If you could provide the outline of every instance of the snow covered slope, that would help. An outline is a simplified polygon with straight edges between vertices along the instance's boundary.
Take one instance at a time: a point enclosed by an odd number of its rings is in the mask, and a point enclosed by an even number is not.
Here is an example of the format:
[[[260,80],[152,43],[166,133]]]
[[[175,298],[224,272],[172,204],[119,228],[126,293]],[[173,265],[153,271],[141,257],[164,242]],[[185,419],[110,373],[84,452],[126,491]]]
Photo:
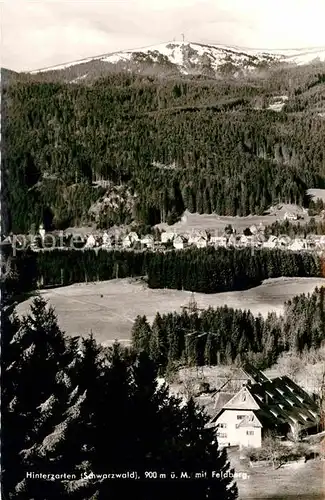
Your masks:
[[[223,73],[241,74],[277,64],[291,64],[298,65],[310,63],[314,60],[325,61],[325,48],[304,49],[275,51],[251,49],[245,49],[220,45],[207,45],[199,43],[173,42],[175,41],[139,49],[134,49],[122,51],[76,61],[31,72],[36,73],[57,70],[63,70],[88,63],[118,65],[124,67],[150,65],[168,68],[184,74],[206,73],[210,74]]]

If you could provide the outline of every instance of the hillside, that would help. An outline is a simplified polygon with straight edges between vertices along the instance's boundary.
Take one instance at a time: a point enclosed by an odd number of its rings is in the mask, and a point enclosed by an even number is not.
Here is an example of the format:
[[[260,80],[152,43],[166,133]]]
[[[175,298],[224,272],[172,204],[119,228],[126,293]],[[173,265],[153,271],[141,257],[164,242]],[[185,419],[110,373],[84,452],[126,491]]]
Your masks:
[[[4,87],[2,110],[5,117],[3,135],[3,170],[9,193],[3,193],[11,214],[6,228],[25,233],[34,224],[44,223],[47,228],[62,228],[94,223],[102,227],[136,221],[141,224],[152,225],[163,222],[174,223],[186,209],[192,213],[216,213],[226,216],[261,214],[270,206],[279,203],[308,204],[307,190],[325,188],[325,64],[320,62],[306,65],[292,64],[284,63],[279,54],[265,67],[270,55],[245,54],[227,49],[189,44],[182,47],[176,44],[165,53],[148,51],[144,58],[136,51],[127,53],[130,60],[141,57],[141,65],[128,68],[120,64],[122,56],[118,54],[34,74],[13,76]],[[229,55],[247,68],[241,73],[220,69]],[[110,69],[104,77],[95,68],[107,63]],[[204,74],[201,70],[208,57],[213,71]],[[79,78],[87,73],[82,65],[89,65],[91,77]],[[142,65],[145,58],[146,72]]]

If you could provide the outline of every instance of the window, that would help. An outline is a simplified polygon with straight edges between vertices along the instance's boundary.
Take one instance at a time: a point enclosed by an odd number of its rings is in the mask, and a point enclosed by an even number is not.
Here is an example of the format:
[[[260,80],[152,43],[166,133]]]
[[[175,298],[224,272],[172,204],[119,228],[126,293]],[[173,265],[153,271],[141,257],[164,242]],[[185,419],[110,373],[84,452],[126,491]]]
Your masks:
[[[227,424],[225,423],[219,423],[219,428],[227,428]]]
[[[250,430],[246,431],[246,435],[250,436],[254,435],[254,431],[248,431]]]
[[[227,433],[218,432],[217,435],[217,437],[223,438],[227,438]]]
[[[237,420],[241,420],[245,418],[245,415],[237,415]]]

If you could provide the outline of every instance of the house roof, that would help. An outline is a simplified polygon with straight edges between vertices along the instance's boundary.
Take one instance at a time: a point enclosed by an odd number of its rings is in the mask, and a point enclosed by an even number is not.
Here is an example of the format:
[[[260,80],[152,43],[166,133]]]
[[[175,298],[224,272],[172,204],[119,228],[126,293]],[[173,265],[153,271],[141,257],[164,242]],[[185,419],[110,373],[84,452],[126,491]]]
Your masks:
[[[245,386],[226,403],[223,408],[226,409],[243,409],[256,410],[260,407],[250,392],[247,386]]]
[[[271,380],[266,377],[263,373],[256,370],[258,376],[255,374],[256,383],[243,388],[234,396],[230,400],[226,401],[222,408],[216,408],[216,415],[210,420],[214,423],[224,410],[252,410],[257,418],[265,427],[270,428],[285,424],[292,424],[297,423],[303,428],[314,427],[319,421],[319,410],[317,405],[307,393],[287,376],[278,377]]]
[[[185,242],[186,240],[184,236],[182,235],[178,235],[174,238],[174,242]]]
[[[215,399],[215,403],[214,406],[215,410],[220,409],[222,409],[226,404],[226,403],[232,399],[233,395],[232,393],[223,392],[219,392],[221,393],[218,393]]]

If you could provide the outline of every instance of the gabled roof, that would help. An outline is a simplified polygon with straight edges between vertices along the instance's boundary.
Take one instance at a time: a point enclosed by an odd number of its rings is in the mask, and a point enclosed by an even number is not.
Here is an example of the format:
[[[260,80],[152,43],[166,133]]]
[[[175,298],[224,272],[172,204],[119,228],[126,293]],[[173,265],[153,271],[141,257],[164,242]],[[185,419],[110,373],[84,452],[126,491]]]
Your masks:
[[[304,390],[295,384],[292,380],[285,376],[276,378],[262,383],[257,383],[250,387],[251,394],[260,402],[261,412],[263,417],[277,425],[282,423],[286,423],[290,424],[297,423],[306,428],[311,427],[317,424],[319,412],[317,404],[312,399]]]
[[[174,238],[174,242],[185,242],[186,240],[186,238],[182,235],[178,235]]]
[[[259,409],[259,406],[254,398],[250,392],[247,386],[245,386],[226,403],[223,408],[228,409],[255,410]]]
[[[229,401],[233,398],[233,394],[231,393],[222,392],[218,393],[215,399],[215,403],[214,408],[217,409],[222,409],[226,404]]]

